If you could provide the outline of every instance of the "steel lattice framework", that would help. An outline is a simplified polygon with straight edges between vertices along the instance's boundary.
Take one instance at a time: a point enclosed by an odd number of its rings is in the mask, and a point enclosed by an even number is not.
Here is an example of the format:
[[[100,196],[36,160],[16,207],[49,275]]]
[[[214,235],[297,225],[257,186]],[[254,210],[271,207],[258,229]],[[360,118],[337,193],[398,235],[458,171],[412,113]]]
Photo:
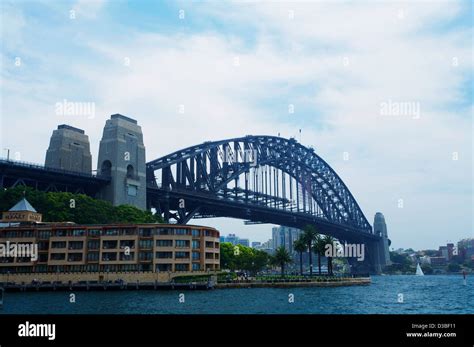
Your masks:
[[[295,216],[303,215],[330,225],[341,226],[358,232],[372,234],[372,228],[348,188],[332,168],[310,148],[305,147],[293,139],[270,136],[247,136],[245,137],[209,142],[183,149],[147,163],[147,182],[149,207],[156,207],[164,214],[166,219],[174,217],[179,223],[185,223],[193,217],[212,217],[224,215],[223,211],[226,205],[230,208],[245,206],[249,209],[263,208]],[[177,203],[169,205],[169,199],[181,197],[189,205],[181,209]],[[216,202],[216,209],[205,209],[206,199]],[[270,222],[253,218],[249,222]],[[176,209],[176,214],[171,213],[169,209]]]

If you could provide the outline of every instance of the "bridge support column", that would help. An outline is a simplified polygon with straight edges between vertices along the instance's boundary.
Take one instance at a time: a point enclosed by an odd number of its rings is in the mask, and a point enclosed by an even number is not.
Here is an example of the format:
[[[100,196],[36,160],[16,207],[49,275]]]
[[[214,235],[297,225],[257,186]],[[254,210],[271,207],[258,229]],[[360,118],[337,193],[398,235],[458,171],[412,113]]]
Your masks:
[[[145,150],[141,128],[137,123],[137,121],[119,114],[114,114],[106,123],[100,144],[98,162],[98,171],[100,175],[110,176],[112,181],[99,192],[102,199],[110,201],[114,205],[121,205],[125,204],[132,205],[141,209],[146,209],[146,175]]]

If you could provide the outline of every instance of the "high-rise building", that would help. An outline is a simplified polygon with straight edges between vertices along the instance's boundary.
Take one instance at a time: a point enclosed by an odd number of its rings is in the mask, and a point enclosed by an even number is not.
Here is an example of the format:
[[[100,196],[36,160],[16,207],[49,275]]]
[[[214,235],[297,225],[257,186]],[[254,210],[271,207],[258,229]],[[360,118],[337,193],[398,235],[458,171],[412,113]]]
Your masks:
[[[251,247],[256,249],[260,249],[261,247],[261,242],[260,242],[255,241],[251,243]]]
[[[301,229],[292,228],[290,227],[281,226],[277,227],[272,227],[272,249],[276,249],[282,246],[292,254],[294,252],[293,247],[293,243],[299,238],[302,233]]]
[[[250,245],[250,243],[249,239],[242,239],[238,238],[236,242],[238,242],[236,243],[247,247],[251,246]]]

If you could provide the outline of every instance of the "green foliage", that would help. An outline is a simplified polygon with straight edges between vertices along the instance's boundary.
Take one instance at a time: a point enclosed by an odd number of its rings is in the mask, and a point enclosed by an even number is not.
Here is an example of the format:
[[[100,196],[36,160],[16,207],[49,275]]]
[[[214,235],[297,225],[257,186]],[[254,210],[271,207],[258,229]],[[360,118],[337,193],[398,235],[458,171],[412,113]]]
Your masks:
[[[121,223],[162,223],[163,221],[160,215],[154,215],[149,211],[143,211],[133,206],[128,205],[114,206],[110,203],[102,200],[95,199],[83,194],[76,194],[65,192],[44,192],[35,190],[29,187],[19,186],[1,191],[0,192],[0,211],[7,211],[25,196],[26,198],[38,212],[43,214],[43,221],[48,222],[74,222],[78,224],[98,224]]]
[[[266,252],[241,245],[234,246],[231,243],[223,242],[220,246],[221,268],[231,270],[231,271],[240,270],[247,271],[254,274],[265,268],[269,262],[269,257]]]
[[[424,264],[425,265],[421,265],[421,268],[423,272],[425,275],[429,275],[433,274],[433,269],[430,265]]]
[[[275,250],[275,254],[271,257],[270,262],[272,265],[276,265],[280,267],[281,269],[281,275],[284,276],[285,270],[285,266],[293,261],[291,256],[284,246],[281,246]]]
[[[461,266],[458,264],[454,263],[450,263],[449,265],[448,263],[447,270],[449,272],[457,272],[461,271]]]
[[[297,252],[301,253],[306,251],[307,250],[307,246],[303,238],[301,238],[301,237],[294,241],[293,245],[293,249]]]

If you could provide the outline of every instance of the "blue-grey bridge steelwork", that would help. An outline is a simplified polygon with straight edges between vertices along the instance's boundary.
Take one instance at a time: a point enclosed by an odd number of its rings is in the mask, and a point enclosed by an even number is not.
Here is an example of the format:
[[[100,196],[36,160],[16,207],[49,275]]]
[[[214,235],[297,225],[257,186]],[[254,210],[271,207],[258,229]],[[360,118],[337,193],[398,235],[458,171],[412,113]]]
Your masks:
[[[332,168],[310,148],[304,147],[294,139],[288,139],[271,136],[248,136],[219,141],[209,142],[183,149],[147,163],[147,202],[149,208],[156,208],[167,220],[174,219],[178,223],[186,223],[192,218],[229,217],[243,219],[250,223],[269,223],[301,228],[308,224],[314,224],[320,233],[331,235],[343,242],[366,244],[370,263],[374,265],[384,261],[380,247],[382,240],[381,236],[373,233],[372,228],[348,188]]]
[[[62,124],[53,134],[45,166],[0,159],[0,187],[31,186],[44,191],[66,191],[85,194],[110,201],[116,205],[127,203],[143,208],[154,209],[167,221],[186,224],[193,218],[230,217],[244,220],[247,224],[270,223],[303,229],[308,224],[313,224],[320,233],[333,236],[343,243],[363,243],[366,247],[366,262],[352,262],[354,271],[368,271],[377,272],[388,263],[388,246],[386,232],[374,231],[348,188],[332,168],[310,148],[303,146],[294,139],[271,136],[248,136],[204,143],[186,148],[146,163],[141,129],[133,119],[120,115],[112,115],[105,128],[99,152],[98,172],[94,175],[89,171],[91,158],[87,137],[82,130]],[[71,147],[74,152],[75,160],[70,160]],[[131,156],[124,161],[123,154]]]

